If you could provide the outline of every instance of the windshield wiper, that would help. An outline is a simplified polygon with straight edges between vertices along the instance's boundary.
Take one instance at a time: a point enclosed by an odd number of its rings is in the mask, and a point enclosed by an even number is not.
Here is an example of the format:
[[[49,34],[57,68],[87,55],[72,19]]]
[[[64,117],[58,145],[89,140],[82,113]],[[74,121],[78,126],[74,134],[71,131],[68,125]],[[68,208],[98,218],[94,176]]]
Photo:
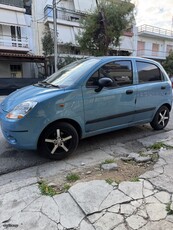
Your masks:
[[[49,85],[53,87],[60,88],[58,85],[55,85],[50,83],[46,81],[44,81],[40,82],[46,85]]]

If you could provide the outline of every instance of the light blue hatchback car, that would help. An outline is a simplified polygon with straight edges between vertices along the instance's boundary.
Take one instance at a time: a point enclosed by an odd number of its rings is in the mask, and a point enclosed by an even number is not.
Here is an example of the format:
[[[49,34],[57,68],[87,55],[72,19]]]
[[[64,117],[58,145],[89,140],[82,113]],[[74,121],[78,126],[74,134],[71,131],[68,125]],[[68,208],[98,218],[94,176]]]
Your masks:
[[[66,157],[76,149],[79,139],[132,126],[139,124],[150,123],[155,130],[161,130],[168,124],[170,111],[172,104],[172,92],[170,80],[163,68],[159,63],[151,60],[141,58],[116,56],[116,57],[95,57],[77,61],[61,69],[43,81],[16,91],[8,96],[0,105],[0,116],[2,132],[7,141],[13,146],[17,148],[38,150],[41,153],[51,158],[60,160]]]

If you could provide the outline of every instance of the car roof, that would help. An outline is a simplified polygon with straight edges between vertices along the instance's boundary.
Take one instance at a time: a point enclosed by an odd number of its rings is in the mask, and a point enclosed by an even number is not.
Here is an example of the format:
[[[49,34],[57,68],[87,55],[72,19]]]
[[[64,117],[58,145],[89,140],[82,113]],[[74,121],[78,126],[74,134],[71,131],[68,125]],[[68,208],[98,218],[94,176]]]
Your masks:
[[[134,56],[99,56],[97,57],[93,56],[88,58],[89,59],[93,59],[91,58],[95,59],[99,59],[101,61],[109,61],[117,59],[118,60],[123,60],[123,59],[127,60],[131,60],[144,61],[149,62],[155,64],[160,64],[160,63],[154,60],[146,58]]]

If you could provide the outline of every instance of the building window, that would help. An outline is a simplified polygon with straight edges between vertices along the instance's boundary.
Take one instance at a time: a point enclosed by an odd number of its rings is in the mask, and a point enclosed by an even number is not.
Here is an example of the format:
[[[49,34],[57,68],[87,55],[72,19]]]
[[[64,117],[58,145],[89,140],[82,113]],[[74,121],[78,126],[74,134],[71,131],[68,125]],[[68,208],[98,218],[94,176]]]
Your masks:
[[[11,26],[11,35],[12,41],[15,41],[12,43],[12,47],[13,46],[17,47],[15,46],[20,47],[21,47],[21,28],[17,26]]]
[[[153,43],[152,46],[152,55],[154,56],[158,56],[159,52],[159,44]]]
[[[23,0],[24,7],[26,11],[25,14],[32,15],[32,10],[31,7],[32,9],[31,4],[32,4],[32,0]]]
[[[138,62],[138,60],[136,64],[137,66],[139,82],[140,84],[147,83],[162,81],[162,77],[161,73],[159,69],[156,65],[145,62]]]
[[[145,42],[141,41],[138,41],[137,48],[137,55],[139,56],[143,56],[145,51]]]
[[[71,16],[70,17],[71,21],[79,21],[81,19],[79,17]]]
[[[12,79],[13,78],[22,78],[22,65],[10,65],[10,70]]]

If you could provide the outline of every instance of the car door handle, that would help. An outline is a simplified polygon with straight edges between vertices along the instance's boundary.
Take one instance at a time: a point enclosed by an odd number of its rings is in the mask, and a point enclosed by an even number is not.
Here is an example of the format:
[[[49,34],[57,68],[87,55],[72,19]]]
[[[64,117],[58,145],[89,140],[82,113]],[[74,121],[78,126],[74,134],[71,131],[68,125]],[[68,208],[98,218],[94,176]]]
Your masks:
[[[162,91],[164,89],[166,89],[166,86],[161,86]]]
[[[127,89],[126,94],[132,94],[133,92],[133,90],[128,90]]]

